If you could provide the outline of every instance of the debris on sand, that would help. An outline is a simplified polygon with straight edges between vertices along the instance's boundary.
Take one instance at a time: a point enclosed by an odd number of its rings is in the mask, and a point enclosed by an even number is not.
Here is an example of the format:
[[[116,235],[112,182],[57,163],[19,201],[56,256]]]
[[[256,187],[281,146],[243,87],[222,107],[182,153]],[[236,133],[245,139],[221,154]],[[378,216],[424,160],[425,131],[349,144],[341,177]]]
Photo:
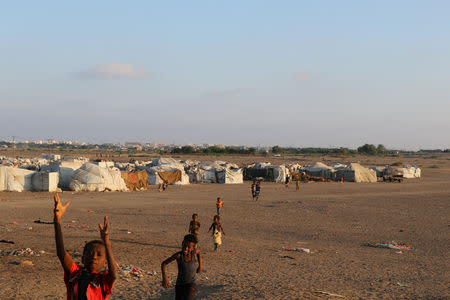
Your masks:
[[[45,253],[45,251],[35,251],[30,248],[22,248],[24,249],[16,250],[12,250],[8,251],[2,250],[0,248],[0,255],[4,255],[21,256],[40,256],[40,255]]]
[[[282,247],[282,250],[286,251],[301,252],[307,253],[311,253],[310,249],[306,248],[290,248]]]
[[[33,222],[39,224],[54,224],[54,222],[41,221],[40,217],[38,220],[34,220]]]
[[[381,248],[385,248],[397,250],[404,251],[414,250],[414,248],[409,245],[405,244],[396,243],[395,241],[389,241],[391,242],[379,243],[367,243],[363,245],[369,247]]]
[[[315,293],[317,293],[325,295],[332,297],[345,298],[344,296],[337,294],[324,291],[315,291]]]
[[[21,266],[34,266],[33,262],[28,260],[25,260],[21,262],[20,265]]]
[[[6,240],[2,239],[1,241],[0,239],[0,243],[16,244],[14,243],[16,242],[12,241]]]

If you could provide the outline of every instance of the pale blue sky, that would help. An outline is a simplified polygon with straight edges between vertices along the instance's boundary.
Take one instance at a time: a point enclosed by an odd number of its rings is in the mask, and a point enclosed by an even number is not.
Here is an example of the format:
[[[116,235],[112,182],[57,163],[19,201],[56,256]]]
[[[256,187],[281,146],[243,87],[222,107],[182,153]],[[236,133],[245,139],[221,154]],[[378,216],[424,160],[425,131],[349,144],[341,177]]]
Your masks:
[[[393,148],[450,148],[450,17],[450,1],[198,1],[75,1],[71,3],[56,1],[3,2],[0,12],[0,100],[2,111],[0,140],[15,135],[21,139],[55,138],[84,140],[92,142],[151,141],[186,143],[222,143],[226,144],[302,146],[339,146],[356,147],[365,143],[383,144]]]

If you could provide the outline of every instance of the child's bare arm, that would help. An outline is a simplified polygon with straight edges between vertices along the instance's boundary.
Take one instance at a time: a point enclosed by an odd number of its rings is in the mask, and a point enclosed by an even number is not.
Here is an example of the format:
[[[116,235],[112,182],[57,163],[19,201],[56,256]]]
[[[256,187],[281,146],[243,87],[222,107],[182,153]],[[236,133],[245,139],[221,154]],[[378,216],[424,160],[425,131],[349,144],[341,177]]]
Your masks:
[[[214,225],[214,222],[210,227],[208,231],[208,234],[210,232]]]
[[[101,238],[105,245],[106,254],[108,265],[108,273],[109,279],[113,282],[116,280],[117,276],[117,265],[113,255],[109,238],[108,220],[106,215],[104,218],[104,225],[99,224],[100,234],[101,234]]]
[[[178,251],[177,253],[176,253],[162,262],[161,266],[162,282],[162,286],[166,289],[170,287],[170,283],[167,277],[166,268],[167,265],[172,262],[178,258],[179,258],[180,254]]]
[[[66,205],[62,205],[57,192],[54,196],[54,222],[55,236],[57,255],[65,272],[70,272],[73,262],[70,256],[66,251],[64,247],[63,237],[61,227],[61,219],[70,203],[69,201]]]
[[[224,236],[225,234],[225,233],[221,224],[219,224],[220,228],[220,230],[223,234]]]
[[[198,273],[202,272],[203,267],[202,266],[202,259],[201,255],[200,250],[199,251],[198,248],[196,253],[198,262],[199,265],[197,269],[197,273]]]

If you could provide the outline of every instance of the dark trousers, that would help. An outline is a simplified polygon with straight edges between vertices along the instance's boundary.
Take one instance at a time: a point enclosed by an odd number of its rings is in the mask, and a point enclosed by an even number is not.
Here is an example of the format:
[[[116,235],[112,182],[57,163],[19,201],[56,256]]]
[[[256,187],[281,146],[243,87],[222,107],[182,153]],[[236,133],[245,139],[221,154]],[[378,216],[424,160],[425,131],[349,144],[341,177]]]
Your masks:
[[[190,284],[185,284],[177,285],[175,286],[176,298],[174,299],[179,300],[193,300],[196,292],[196,284],[194,283]]]

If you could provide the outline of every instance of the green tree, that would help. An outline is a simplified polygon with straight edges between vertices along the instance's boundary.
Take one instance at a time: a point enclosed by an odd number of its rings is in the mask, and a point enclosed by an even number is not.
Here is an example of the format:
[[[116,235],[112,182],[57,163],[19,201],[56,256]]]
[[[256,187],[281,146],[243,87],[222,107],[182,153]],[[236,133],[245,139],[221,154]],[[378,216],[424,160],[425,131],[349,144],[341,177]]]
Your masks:
[[[279,146],[273,146],[272,149],[272,153],[282,153],[283,149]]]
[[[372,144],[366,144],[357,148],[358,153],[360,154],[373,155],[377,155],[377,147]]]

